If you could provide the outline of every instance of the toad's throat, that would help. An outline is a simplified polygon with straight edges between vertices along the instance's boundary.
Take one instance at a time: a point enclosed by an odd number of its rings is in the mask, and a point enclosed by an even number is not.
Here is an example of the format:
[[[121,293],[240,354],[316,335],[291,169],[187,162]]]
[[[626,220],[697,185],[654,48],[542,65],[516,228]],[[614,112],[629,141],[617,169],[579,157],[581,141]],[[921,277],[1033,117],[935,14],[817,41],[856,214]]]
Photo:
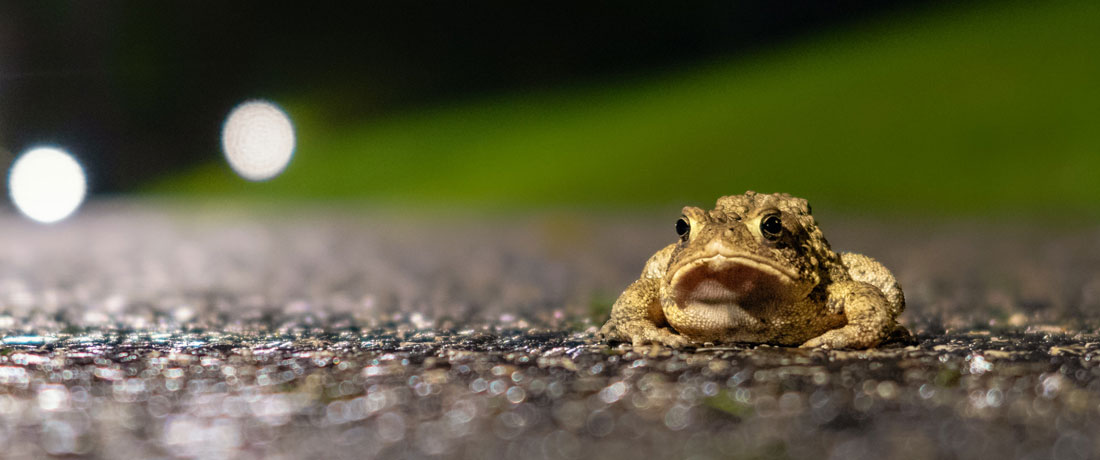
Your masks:
[[[716,255],[710,257],[698,259],[679,268],[673,275],[670,285],[675,300],[680,306],[698,305],[750,307],[754,305],[770,304],[787,299],[794,290],[794,279],[788,270],[778,267],[766,260],[750,256],[739,256]]]

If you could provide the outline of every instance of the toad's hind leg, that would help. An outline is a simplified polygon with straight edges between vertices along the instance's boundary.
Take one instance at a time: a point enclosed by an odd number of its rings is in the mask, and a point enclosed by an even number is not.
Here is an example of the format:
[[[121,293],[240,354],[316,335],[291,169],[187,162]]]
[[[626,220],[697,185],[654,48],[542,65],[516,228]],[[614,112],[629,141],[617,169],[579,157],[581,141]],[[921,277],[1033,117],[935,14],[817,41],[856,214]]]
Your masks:
[[[905,299],[901,286],[890,271],[884,266],[873,258],[858,253],[841,253],[842,261],[847,268],[850,275],[855,280],[874,285],[882,291],[889,303],[889,312],[895,319],[905,310]],[[906,328],[896,323],[894,329],[887,340],[909,340],[913,337]]]
[[[889,302],[889,312],[895,317],[901,313],[905,307],[904,295],[899,284],[891,272],[875,259],[861,254],[851,253],[841,253],[841,259],[853,280],[873,285],[881,291]]]
[[[857,281],[846,281],[833,284],[828,289],[828,304],[827,308],[830,312],[843,314],[848,322],[842,327],[830,330],[802,344],[804,348],[824,347],[831,348],[851,348],[862,349],[877,346],[893,333],[897,327],[896,316],[890,312],[893,307],[880,289],[870,284]]]

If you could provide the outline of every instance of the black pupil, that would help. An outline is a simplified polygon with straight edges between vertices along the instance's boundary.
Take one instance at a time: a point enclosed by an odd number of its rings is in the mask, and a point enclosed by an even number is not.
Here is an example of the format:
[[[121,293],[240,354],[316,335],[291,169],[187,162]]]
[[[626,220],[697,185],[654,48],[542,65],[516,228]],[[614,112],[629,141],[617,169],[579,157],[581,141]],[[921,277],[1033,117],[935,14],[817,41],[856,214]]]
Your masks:
[[[781,220],[775,216],[770,216],[765,218],[761,224],[761,228],[765,234],[773,235],[777,235],[781,232],[782,228]]]
[[[690,230],[690,226],[687,221],[683,219],[679,219],[676,223],[676,231],[679,236],[684,236],[688,234]]]

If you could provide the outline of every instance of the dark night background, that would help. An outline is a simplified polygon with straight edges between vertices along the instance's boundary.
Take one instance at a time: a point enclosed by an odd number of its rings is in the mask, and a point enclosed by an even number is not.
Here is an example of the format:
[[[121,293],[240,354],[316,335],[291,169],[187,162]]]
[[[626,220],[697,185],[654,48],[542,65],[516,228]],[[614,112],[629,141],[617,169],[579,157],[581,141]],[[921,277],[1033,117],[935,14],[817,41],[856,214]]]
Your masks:
[[[69,146],[85,160],[94,192],[126,192],[159,177],[212,158],[219,145],[213,129],[240,99],[305,91],[326,105],[328,114],[338,119],[359,119],[413,107],[488,94],[635,76],[715,58],[755,52],[797,37],[825,33],[832,28],[873,16],[926,6],[922,1],[856,1],[835,2],[793,1],[698,2],[688,8],[663,2],[522,2],[518,3],[378,2],[286,5],[262,2],[9,2],[0,5],[0,140],[13,153],[33,145],[47,143]]]

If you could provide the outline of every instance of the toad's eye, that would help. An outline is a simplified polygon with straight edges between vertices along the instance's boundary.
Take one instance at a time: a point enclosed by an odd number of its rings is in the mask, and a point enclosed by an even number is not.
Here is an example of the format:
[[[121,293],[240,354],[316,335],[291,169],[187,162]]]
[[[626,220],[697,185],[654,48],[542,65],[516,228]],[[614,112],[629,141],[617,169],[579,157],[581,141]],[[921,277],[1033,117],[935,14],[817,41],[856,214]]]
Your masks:
[[[677,234],[682,238],[686,239],[689,233],[691,228],[689,222],[685,219],[682,218],[677,221],[675,226]]]
[[[781,219],[775,215],[764,217],[760,224],[760,229],[764,237],[770,240],[774,240],[778,238],[783,229]]]

